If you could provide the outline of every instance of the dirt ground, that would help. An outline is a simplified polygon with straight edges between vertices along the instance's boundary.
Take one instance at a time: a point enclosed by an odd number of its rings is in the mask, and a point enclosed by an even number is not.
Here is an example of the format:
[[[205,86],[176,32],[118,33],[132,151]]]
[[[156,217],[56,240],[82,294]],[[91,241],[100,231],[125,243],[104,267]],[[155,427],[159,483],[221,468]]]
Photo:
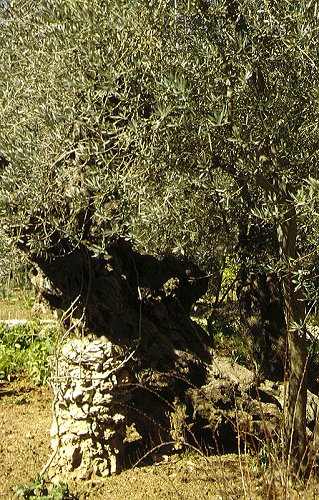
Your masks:
[[[77,493],[80,500],[187,500],[208,499],[212,500],[259,499],[276,498],[285,499],[306,498],[319,500],[319,489],[314,485],[306,491],[294,488],[284,493],[282,489],[271,485],[268,473],[262,474],[251,457],[230,455],[206,458],[191,452],[169,457],[154,465],[136,468],[125,471],[118,475],[100,481],[88,482],[69,485],[71,490]],[[49,387],[36,387],[25,375],[11,382],[0,382],[0,499],[16,499],[14,491],[18,484],[27,484],[38,475],[50,456],[49,435],[51,423],[51,409],[52,395]]]
[[[0,381],[0,469],[1,473],[0,488],[0,499],[8,499],[15,498],[13,490],[18,484],[27,483],[37,475],[46,461],[49,453],[49,446],[50,440],[49,435],[51,423],[51,407],[52,395],[49,387],[37,387],[26,377],[22,377],[10,382]]]

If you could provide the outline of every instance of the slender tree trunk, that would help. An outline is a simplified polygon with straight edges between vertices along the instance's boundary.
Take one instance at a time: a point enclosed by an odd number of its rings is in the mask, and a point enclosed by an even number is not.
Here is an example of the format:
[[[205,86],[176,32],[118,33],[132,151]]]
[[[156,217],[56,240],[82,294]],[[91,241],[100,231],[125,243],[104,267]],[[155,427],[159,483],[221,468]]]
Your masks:
[[[293,272],[297,270],[296,259],[297,217],[294,205],[289,195],[286,184],[280,186],[282,201],[285,208],[283,220],[278,228],[278,239],[281,256],[285,265],[284,270],[283,285],[287,331],[287,367],[288,385],[285,421],[286,455],[289,464],[295,472],[303,474],[305,470],[306,458],[306,409],[307,397],[306,376],[307,354],[305,319],[305,308],[301,290],[296,290],[293,280]]]

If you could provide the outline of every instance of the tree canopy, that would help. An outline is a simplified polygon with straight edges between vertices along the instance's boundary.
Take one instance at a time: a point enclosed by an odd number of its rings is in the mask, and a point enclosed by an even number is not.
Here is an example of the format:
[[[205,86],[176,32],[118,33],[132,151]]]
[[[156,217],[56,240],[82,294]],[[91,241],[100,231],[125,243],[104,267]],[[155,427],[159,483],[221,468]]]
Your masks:
[[[1,149],[10,163],[1,171],[1,208],[3,224],[15,229],[16,238],[31,223],[28,245],[33,252],[45,248],[54,231],[75,241],[86,239],[101,249],[116,233],[137,241],[142,248],[156,252],[185,252],[212,266],[218,244],[223,247],[236,226],[245,218],[251,224],[259,224],[259,217],[273,224],[281,210],[274,184],[284,177],[294,186],[294,196],[302,195],[298,210],[304,207],[304,199],[310,188],[304,181],[317,175],[318,108],[317,33],[317,2],[273,2],[227,1],[161,2],[158,6],[145,1],[112,2],[70,1],[17,3],[2,13],[1,81],[6,82],[1,91]]]

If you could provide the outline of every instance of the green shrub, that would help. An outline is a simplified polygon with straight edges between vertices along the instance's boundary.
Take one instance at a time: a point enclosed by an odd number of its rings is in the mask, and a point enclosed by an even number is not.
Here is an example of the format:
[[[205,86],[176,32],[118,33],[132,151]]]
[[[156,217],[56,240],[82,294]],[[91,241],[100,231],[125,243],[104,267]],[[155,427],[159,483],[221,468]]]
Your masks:
[[[53,353],[57,332],[57,328],[47,328],[43,330],[40,324],[35,324],[19,325],[14,327],[10,327],[3,323],[0,327],[0,379],[10,380],[14,374],[23,371],[28,371],[35,382],[40,385],[46,383],[50,374],[50,368],[48,359]]]

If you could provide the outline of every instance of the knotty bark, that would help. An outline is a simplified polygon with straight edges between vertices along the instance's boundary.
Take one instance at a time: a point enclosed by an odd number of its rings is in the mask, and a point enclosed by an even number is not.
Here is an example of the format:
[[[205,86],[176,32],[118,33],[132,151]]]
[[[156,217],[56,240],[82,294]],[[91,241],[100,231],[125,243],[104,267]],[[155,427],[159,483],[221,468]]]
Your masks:
[[[167,442],[201,440],[191,429],[184,426],[186,436],[178,437],[172,423],[179,408],[183,408],[184,422],[192,422],[195,413],[192,400],[188,393],[189,388],[201,388],[207,379],[207,366],[211,361],[209,336],[189,317],[191,304],[205,292],[208,282],[191,262],[180,262],[172,256],[161,261],[149,255],[140,255],[124,242],[120,241],[108,249],[108,253],[97,255],[83,245],[74,249],[62,248],[58,251],[33,258],[37,271],[35,279],[44,298],[58,311],[71,339],[75,336],[97,339],[101,337],[111,344],[114,352],[112,374],[121,380],[113,389],[112,400],[122,402],[123,428],[135,425],[139,438],[136,443],[124,442],[118,447],[120,451],[119,462],[133,462],[151,449]],[[123,382],[120,374],[124,367],[128,375]],[[198,433],[203,432],[198,425]],[[120,395],[125,392],[125,398]]]

